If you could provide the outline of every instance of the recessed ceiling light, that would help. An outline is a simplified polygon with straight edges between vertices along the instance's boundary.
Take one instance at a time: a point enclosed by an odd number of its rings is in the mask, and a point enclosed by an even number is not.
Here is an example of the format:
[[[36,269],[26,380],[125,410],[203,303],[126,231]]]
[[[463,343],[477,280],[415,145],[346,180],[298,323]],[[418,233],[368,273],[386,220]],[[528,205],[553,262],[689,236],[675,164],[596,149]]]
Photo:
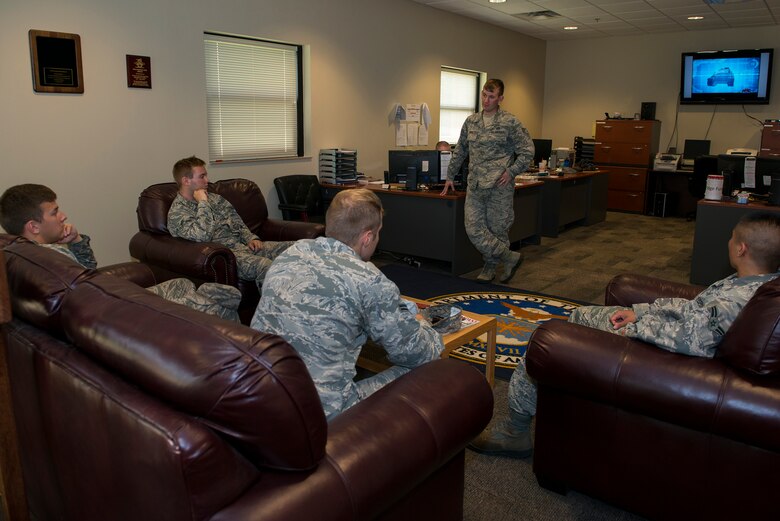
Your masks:
[[[578,26],[566,26],[565,25],[564,30],[577,30],[578,28]]]
[[[689,20],[702,20],[705,18],[702,16],[690,16],[686,18]]]
[[[505,0],[489,0],[490,3],[504,3],[507,1]]]

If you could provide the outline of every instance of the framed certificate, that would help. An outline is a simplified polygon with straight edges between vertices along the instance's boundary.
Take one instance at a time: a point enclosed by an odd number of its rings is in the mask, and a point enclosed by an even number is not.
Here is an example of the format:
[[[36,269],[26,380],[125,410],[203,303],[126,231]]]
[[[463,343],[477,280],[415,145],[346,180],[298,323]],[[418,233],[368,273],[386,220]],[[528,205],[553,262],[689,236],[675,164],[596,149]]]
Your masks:
[[[29,34],[34,90],[38,92],[61,93],[83,93],[84,89],[80,40],[80,36],[75,34],[36,30],[30,30]]]

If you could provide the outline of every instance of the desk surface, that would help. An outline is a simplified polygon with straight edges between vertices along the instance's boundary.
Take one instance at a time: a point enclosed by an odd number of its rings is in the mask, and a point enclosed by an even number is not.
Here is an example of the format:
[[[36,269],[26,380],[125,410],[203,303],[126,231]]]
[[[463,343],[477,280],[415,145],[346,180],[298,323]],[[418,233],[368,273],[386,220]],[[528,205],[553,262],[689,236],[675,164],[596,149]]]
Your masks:
[[[572,173],[566,173],[561,176],[557,175],[552,175],[540,177],[537,177],[540,181],[545,182],[560,182],[572,180],[589,178],[594,176],[603,174],[608,172],[608,170],[597,170],[593,171],[588,171]]]
[[[450,191],[445,195],[441,195],[441,190],[406,190],[402,188],[383,188],[381,184],[361,184],[357,183],[347,184],[335,184],[320,182],[322,187],[334,189],[344,189],[365,188],[377,192],[396,195],[448,199],[462,199],[466,197],[466,191]],[[544,185],[541,181],[523,181],[515,183],[515,190],[527,189]]]

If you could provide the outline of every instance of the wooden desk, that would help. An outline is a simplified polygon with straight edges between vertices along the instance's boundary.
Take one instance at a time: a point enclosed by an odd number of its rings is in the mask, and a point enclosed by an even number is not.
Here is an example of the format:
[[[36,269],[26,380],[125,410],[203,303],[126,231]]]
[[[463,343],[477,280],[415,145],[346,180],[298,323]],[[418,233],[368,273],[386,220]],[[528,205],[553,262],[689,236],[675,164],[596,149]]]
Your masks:
[[[411,191],[383,189],[380,185],[336,185],[321,183],[323,198],[326,206],[339,190],[361,187],[370,189],[376,193],[382,202],[385,213],[378,249],[398,254],[443,261],[450,264],[450,274],[458,275],[475,270],[483,265],[482,256],[474,247],[466,235],[464,219],[465,192],[451,192],[443,197],[438,191]],[[515,243],[526,241],[538,244],[540,239],[541,182],[529,182],[516,185],[514,201],[515,220],[509,232],[510,242]]]
[[[487,342],[485,375],[489,385],[493,388],[495,377],[495,363],[497,332],[497,319],[491,316],[475,314],[467,311],[462,311],[464,316],[476,321],[476,323],[460,330],[443,336],[444,348],[440,358],[448,358],[453,350],[484,334],[487,334]],[[360,356],[357,365],[376,373],[383,371],[392,365],[382,356],[383,350],[377,346],[373,345],[364,347],[364,351],[371,356]],[[432,303],[405,296],[403,298],[416,303],[421,307],[430,305]]]
[[[712,201],[701,199],[698,204],[691,266],[690,283],[707,286],[731,274],[735,271],[730,265],[727,246],[732,230],[740,218],[747,213],[760,210],[780,213],[780,207],[768,205],[764,202],[751,202],[747,204],[738,204],[734,202]]]
[[[608,180],[609,172],[600,170],[591,172],[583,172],[558,176],[548,176],[539,178],[543,183],[541,205],[541,235],[548,237],[557,237],[560,231],[569,224],[589,225],[604,221],[606,217]]]

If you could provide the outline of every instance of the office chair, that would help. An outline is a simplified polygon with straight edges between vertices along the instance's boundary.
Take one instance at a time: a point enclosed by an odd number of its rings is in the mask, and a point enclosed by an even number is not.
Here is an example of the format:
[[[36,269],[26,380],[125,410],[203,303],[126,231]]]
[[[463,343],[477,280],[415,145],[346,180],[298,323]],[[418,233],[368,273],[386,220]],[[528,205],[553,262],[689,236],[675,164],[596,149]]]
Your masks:
[[[688,189],[691,196],[697,200],[703,199],[705,193],[707,177],[711,174],[717,174],[718,169],[717,156],[701,155],[694,160],[693,174],[688,176]],[[686,214],[687,220],[695,220],[696,216],[696,209]]]
[[[324,207],[321,196],[319,180],[316,175],[290,175],[274,178],[274,184],[280,201],[279,206],[284,220],[324,223]]]

